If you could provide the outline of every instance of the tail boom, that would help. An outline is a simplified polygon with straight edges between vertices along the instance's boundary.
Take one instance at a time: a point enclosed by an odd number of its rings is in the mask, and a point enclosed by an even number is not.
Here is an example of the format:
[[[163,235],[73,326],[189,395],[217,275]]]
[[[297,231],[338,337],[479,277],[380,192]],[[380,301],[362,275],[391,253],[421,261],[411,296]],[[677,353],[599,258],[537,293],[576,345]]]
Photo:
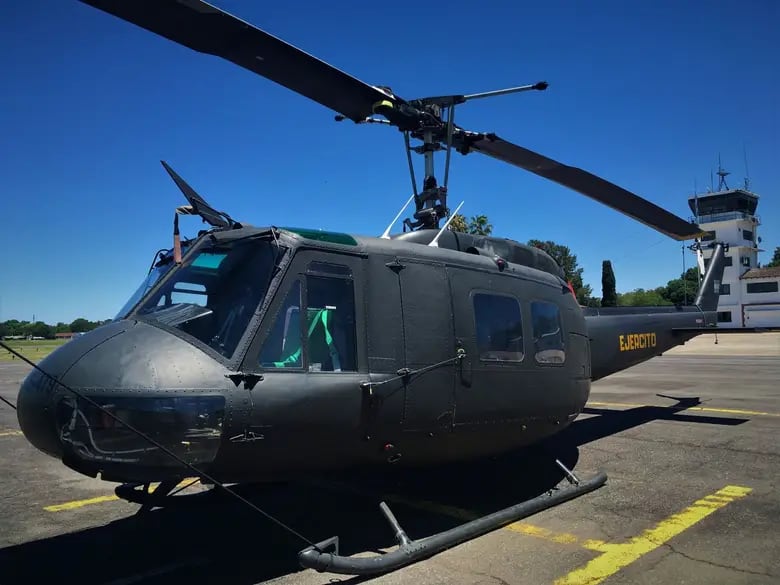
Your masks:
[[[700,334],[717,329],[717,305],[725,262],[725,245],[717,242],[714,246],[713,256],[692,306],[585,308],[585,318],[591,345],[591,364],[592,380],[596,380],[658,356],[676,346],[681,345]]]

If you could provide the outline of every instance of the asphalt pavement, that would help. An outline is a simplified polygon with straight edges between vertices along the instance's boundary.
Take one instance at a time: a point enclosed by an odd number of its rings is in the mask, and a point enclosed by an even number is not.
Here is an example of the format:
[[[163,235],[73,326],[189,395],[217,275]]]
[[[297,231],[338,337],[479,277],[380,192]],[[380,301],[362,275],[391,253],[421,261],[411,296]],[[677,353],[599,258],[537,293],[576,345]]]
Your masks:
[[[139,506],[116,499],[111,484],[77,474],[30,446],[20,433],[14,411],[0,401],[0,585],[61,581],[98,584],[219,583],[234,585],[254,583],[313,584],[348,582],[439,584],[643,584],[780,583],[780,334],[736,335],[701,336],[685,346],[594,384],[587,412],[559,437],[538,449],[520,451],[492,460],[394,476],[385,475],[280,486],[243,486],[239,492],[313,541],[339,534],[342,554],[375,554],[393,549],[394,539],[377,506],[386,500],[411,538],[421,538],[544,491],[563,479],[553,462],[558,457],[584,479],[603,469],[610,478],[601,489],[493,532],[394,573],[368,580],[301,569],[295,554],[306,545],[240,503],[201,487],[185,489],[179,506],[138,514]],[[27,365],[0,362],[0,395],[14,402]]]

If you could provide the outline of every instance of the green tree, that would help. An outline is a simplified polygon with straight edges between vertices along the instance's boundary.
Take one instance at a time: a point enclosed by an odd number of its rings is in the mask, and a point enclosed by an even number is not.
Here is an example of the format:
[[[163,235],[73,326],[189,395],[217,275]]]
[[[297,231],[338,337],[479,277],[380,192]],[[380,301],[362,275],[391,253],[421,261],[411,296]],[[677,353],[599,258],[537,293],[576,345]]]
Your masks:
[[[90,331],[92,329],[94,329],[94,323],[84,318],[78,318],[70,323],[70,331],[74,333],[78,333]]]
[[[491,235],[493,227],[489,222],[487,216],[483,215],[473,216],[467,224],[465,216],[457,213],[449,225],[449,229],[453,231],[478,235]]]
[[[456,214],[453,218],[449,225],[449,230],[462,233],[468,233],[468,226],[466,220],[464,216],[460,214]]]
[[[672,303],[665,299],[662,295],[662,291],[664,291],[664,287],[659,287],[653,290],[647,290],[640,288],[626,293],[618,294],[618,306],[633,306],[637,307],[648,306],[671,305]]]
[[[556,261],[563,270],[566,278],[571,283],[578,301],[582,305],[591,305],[590,300],[592,296],[592,288],[588,285],[584,284],[582,276],[583,268],[579,267],[577,261],[577,256],[571,252],[567,246],[558,244],[554,242],[531,239],[528,241],[528,245],[542,249]]]
[[[695,298],[699,285],[698,270],[694,267],[689,269],[679,278],[668,281],[667,285],[661,289],[663,289],[662,295],[665,300],[672,304],[676,304],[680,305],[691,304]]]
[[[468,228],[470,234],[483,235],[487,236],[492,233],[493,226],[488,221],[488,217],[484,215],[472,216]]]
[[[775,267],[780,266],[780,246],[776,247],[771,261],[765,266],[767,267]]]
[[[31,324],[29,334],[35,337],[54,338],[54,328],[42,321],[36,321],[35,323]]]
[[[602,264],[602,295],[601,306],[606,307],[612,307],[617,306],[617,300],[616,281],[613,269],[610,260],[604,260]]]

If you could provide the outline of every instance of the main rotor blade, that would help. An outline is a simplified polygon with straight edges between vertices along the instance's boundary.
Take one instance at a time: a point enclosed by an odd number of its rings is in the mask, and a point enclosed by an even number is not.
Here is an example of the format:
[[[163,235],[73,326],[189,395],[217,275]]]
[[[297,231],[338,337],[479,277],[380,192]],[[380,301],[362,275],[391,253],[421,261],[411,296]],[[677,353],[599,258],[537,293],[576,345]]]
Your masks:
[[[681,218],[645,199],[601,178],[581,169],[565,165],[527,149],[491,135],[490,137],[480,139],[470,144],[470,148],[503,161],[514,165],[568,187],[639,221],[677,240],[691,239],[705,233],[700,227]]]
[[[226,215],[214,209],[180,176],[164,161],[160,161],[162,165],[189,202],[196,214],[201,216],[203,220],[215,227],[229,227],[230,223]]]
[[[305,96],[357,122],[371,115],[373,104],[381,100],[400,101],[385,93],[343,72],[291,45],[216,7],[201,0],[81,0],[81,1],[194,50],[221,57]]]

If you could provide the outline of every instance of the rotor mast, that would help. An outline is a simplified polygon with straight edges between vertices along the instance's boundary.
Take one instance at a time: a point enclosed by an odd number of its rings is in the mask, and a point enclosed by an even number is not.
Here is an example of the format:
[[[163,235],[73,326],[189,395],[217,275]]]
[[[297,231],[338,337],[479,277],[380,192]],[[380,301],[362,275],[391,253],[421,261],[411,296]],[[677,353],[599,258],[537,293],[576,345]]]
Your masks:
[[[404,222],[404,229],[438,229],[440,220],[449,216],[450,212],[446,202],[453,140],[455,106],[470,100],[535,90],[545,90],[548,86],[547,81],[538,83],[466,95],[461,94],[430,97],[412,101],[404,108],[406,115],[416,113],[419,126],[416,130],[411,130],[411,135],[422,141],[422,145],[412,148],[408,140],[410,129],[398,128],[404,130],[406,147],[416,206],[414,217],[416,221],[407,218]],[[422,192],[418,194],[410,150],[424,156],[424,176]],[[442,148],[442,141],[446,149],[443,185],[439,186],[435,175],[434,154]],[[397,113],[393,112],[393,116],[389,118],[392,123],[397,119]],[[446,120],[441,116],[446,108]],[[388,117],[386,109],[383,113]]]

